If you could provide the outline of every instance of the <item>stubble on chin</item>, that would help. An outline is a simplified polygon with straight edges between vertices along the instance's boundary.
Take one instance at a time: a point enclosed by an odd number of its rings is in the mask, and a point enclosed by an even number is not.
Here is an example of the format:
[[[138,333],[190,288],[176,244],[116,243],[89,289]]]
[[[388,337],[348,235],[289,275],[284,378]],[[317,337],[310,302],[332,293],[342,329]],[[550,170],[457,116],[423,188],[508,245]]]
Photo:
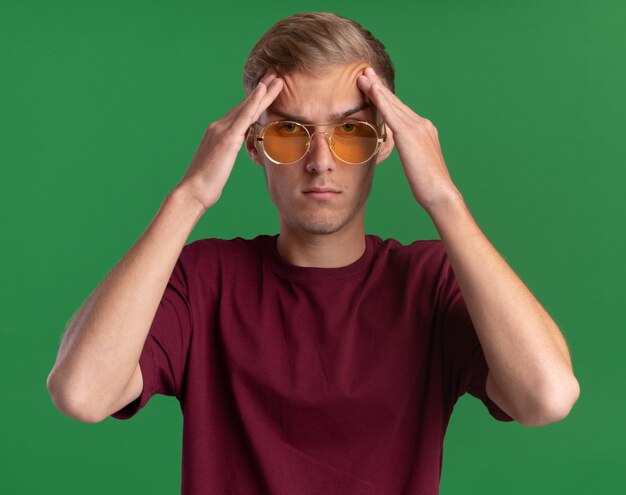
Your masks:
[[[343,222],[336,220],[317,220],[309,218],[300,219],[299,226],[306,233],[318,235],[327,235],[332,234],[340,230],[347,222]]]
[[[321,212],[310,214],[304,214],[298,218],[293,218],[292,221],[299,229],[309,234],[322,235],[327,235],[332,234],[340,230],[352,221],[355,217],[360,209],[360,205],[354,207],[351,211],[345,212],[327,212],[320,214]]]

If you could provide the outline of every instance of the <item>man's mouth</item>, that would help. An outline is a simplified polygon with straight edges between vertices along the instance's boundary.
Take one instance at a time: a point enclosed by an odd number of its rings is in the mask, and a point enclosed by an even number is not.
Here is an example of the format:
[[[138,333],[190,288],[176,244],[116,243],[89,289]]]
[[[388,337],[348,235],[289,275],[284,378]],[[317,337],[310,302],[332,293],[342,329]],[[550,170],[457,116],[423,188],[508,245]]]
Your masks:
[[[311,187],[304,190],[303,193],[308,197],[312,199],[325,200],[334,198],[341,194],[341,191],[332,188],[326,187]]]

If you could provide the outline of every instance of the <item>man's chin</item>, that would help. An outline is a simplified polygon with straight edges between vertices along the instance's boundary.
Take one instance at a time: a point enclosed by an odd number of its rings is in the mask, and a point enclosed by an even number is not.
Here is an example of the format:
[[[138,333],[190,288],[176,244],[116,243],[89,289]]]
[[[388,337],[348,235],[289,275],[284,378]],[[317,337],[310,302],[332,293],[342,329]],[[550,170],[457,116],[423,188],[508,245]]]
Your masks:
[[[302,229],[309,234],[318,235],[329,235],[334,233],[340,230],[341,226],[318,225],[312,226],[307,225]]]
[[[358,209],[347,210],[321,208],[304,212],[300,210],[300,214],[294,214],[284,217],[282,222],[292,230],[312,235],[328,235],[333,234],[345,228],[354,221],[358,213]]]
[[[322,215],[316,216],[314,215],[297,218],[295,222],[294,222],[298,229],[309,234],[318,235],[328,235],[333,234],[345,228],[354,221],[357,211],[355,210],[349,214],[339,215]]]
[[[340,219],[319,219],[308,218],[302,219],[298,222],[298,227],[303,231],[309,234],[320,235],[330,235],[340,230],[347,222]]]

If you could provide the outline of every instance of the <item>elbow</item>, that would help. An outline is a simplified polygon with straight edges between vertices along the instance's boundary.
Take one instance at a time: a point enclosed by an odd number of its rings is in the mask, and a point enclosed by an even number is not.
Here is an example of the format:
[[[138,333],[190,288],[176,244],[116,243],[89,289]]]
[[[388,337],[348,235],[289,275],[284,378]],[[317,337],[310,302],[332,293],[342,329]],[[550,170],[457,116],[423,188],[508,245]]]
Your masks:
[[[46,384],[48,392],[53,403],[58,410],[65,415],[73,419],[86,423],[99,423],[107,417],[96,413],[89,406],[89,402],[80,400],[77,393],[72,393],[70,388],[62,386],[52,370],[47,377]]]
[[[518,422],[527,427],[534,427],[543,426],[561,421],[567,417],[580,396],[580,385],[574,376],[567,386],[561,386],[554,392],[546,395],[532,411],[525,415],[521,416]]]

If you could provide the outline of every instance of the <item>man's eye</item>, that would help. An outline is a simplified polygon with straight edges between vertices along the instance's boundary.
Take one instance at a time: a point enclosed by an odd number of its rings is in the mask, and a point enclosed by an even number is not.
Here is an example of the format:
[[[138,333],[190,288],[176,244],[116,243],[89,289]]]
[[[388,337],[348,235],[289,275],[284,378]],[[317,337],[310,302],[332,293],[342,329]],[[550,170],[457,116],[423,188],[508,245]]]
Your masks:
[[[288,137],[295,137],[299,138],[306,135],[306,131],[304,127],[296,123],[288,122],[278,123],[275,128],[277,136]]]
[[[341,127],[342,131],[344,131],[349,132],[353,130],[355,126],[351,123],[343,123]]]

